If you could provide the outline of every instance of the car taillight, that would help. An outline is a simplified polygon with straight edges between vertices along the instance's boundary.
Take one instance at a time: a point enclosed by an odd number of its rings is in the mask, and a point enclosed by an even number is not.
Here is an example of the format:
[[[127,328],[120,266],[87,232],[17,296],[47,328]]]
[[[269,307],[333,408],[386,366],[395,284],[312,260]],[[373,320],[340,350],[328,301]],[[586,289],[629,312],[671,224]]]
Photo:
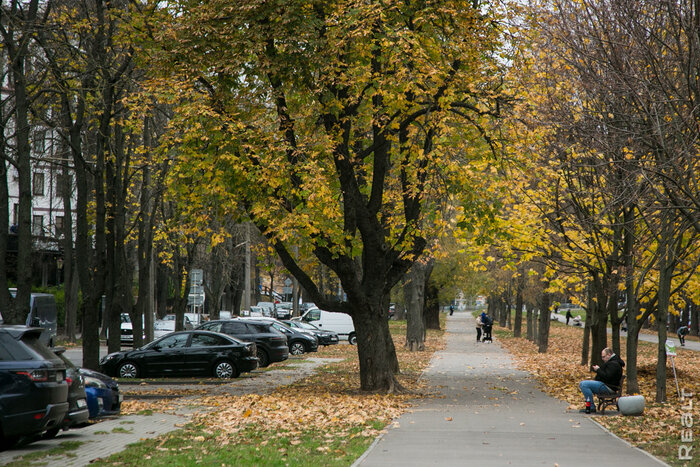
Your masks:
[[[272,341],[287,342],[287,340],[286,336],[281,336],[279,337],[272,337],[271,339]]]
[[[17,371],[16,374],[26,376],[31,380],[37,382],[44,382],[48,381],[49,373],[48,375],[48,370],[44,369],[38,369],[30,371]]]

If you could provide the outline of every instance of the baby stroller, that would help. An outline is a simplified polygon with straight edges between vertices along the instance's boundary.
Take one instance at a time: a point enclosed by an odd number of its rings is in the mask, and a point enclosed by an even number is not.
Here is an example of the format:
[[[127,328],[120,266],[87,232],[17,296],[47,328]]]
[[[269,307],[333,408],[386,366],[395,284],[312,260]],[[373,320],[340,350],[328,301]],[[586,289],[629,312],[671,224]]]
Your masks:
[[[483,333],[482,342],[487,342],[487,341],[492,343],[492,327],[493,321],[488,315],[484,315],[482,319],[482,331]]]
[[[487,341],[492,343],[492,325],[490,324],[483,324],[482,329],[483,333],[482,342],[487,342]]]

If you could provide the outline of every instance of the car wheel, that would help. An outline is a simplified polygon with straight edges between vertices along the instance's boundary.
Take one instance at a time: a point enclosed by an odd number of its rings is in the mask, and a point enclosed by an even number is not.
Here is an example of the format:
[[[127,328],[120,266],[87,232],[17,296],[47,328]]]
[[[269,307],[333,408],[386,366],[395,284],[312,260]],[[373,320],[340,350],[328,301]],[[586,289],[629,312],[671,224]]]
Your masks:
[[[357,343],[357,338],[355,333],[351,333],[348,338],[348,341],[350,345],[356,345]]]
[[[300,355],[304,354],[306,349],[305,348],[304,344],[301,342],[293,342],[290,346],[290,353],[293,355]]]
[[[59,432],[61,428],[62,427],[54,427],[54,428],[47,430],[42,436],[43,439],[52,439],[56,437],[56,436]]]
[[[134,363],[130,362],[125,362],[120,365],[118,370],[118,374],[120,378],[136,378],[138,375],[138,368]]]
[[[237,378],[239,376],[239,372],[234,364],[227,360],[221,360],[216,363],[214,367],[214,376],[221,379]]]
[[[262,367],[267,367],[270,363],[269,358],[265,350],[259,348],[258,347],[256,356],[257,356],[259,362],[259,366]]]

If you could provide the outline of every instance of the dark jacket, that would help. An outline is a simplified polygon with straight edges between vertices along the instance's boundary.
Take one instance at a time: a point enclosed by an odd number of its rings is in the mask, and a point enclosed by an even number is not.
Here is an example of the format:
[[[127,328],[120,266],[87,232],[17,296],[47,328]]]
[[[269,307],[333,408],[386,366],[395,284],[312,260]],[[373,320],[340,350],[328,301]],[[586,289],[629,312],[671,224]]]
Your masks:
[[[595,380],[602,382],[612,390],[617,392],[619,386],[625,364],[623,360],[618,355],[614,354],[611,358],[596,370],[596,375]]]

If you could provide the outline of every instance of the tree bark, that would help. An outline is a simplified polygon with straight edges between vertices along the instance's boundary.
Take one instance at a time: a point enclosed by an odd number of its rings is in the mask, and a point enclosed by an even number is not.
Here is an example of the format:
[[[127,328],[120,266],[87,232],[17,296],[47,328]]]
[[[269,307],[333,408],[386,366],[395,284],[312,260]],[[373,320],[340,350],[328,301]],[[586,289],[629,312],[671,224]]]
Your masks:
[[[515,312],[513,330],[513,336],[517,338],[517,337],[521,337],[522,318],[523,298],[524,280],[524,276],[522,273],[517,277]]]
[[[381,310],[373,306],[363,306],[359,305],[353,308],[357,311],[353,317],[353,321],[358,338],[358,354],[361,366],[360,377],[362,390],[385,392],[394,392],[401,388],[394,375],[397,361],[393,343],[389,331],[388,322]],[[381,358],[385,354],[390,358]]]
[[[533,308],[531,304],[527,302],[526,307],[526,336],[529,341],[534,341],[533,324]]]
[[[546,353],[548,348],[548,341],[551,317],[550,314],[550,295],[547,293],[542,293],[540,297],[540,320],[538,334],[538,353]]]
[[[406,275],[406,279],[404,283],[404,296],[408,312],[407,317],[406,346],[410,351],[420,351],[424,350],[425,337],[426,333],[423,313],[425,296],[425,285],[428,265],[417,261],[411,268]]]
[[[17,7],[20,2],[13,0],[3,15],[12,16],[6,23],[6,27],[2,28],[3,44],[9,65],[9,81],[12,92],[14,124],[14,141],[16,149],[15,166],[18,172],[18,192],[17,257],[16,267],[17,279],[17,293],[12,307],[4,311],[3,317],[6,324],[24,324],[30,311],[30,299],[32,280],[32,176],[29,115],[31,102],[28,86],[27,66],[31,64],[29,47],[33,41],[38,25],[38,0],[31,0],[21,8]],[[33,87],[39,83],[30,83]]]

